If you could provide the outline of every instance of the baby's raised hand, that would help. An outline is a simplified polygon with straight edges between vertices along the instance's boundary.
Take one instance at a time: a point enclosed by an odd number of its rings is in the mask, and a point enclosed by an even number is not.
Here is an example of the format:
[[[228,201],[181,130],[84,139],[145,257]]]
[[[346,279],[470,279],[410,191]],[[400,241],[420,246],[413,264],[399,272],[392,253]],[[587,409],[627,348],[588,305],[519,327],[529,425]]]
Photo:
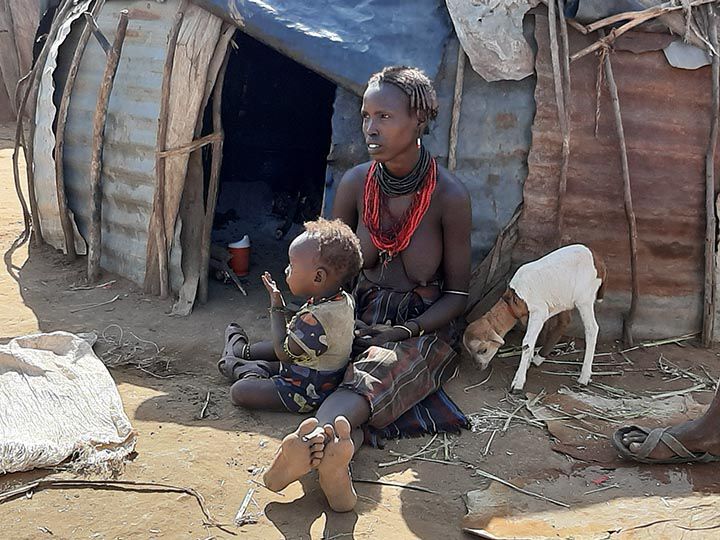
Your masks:
[[[263,283],[266,289],[270,296],[271,302],[275,302],[279,301],[282,305],[282,297],[281,293],[278,288],[276,282],[272,278],[271,274],[266,271],[261,277]]]

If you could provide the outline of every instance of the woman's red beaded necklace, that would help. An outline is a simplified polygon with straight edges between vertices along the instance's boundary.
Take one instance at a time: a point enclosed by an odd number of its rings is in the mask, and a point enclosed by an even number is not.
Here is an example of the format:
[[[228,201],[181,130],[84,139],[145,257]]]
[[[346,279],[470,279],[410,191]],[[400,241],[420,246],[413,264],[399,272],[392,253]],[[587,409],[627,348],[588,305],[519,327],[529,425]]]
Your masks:
[[[407,248],[414,233],[429,207],[437,180],[437,166],[435,158],[431,158],[428,170],[410,205],[399,220],[395,220],[389,227],[382,227],[382,214],[390,215],[387,208],[387,196],[382,190],[377,177],[379,172],[379,163],[374,161],[371,165],[366,178],[364,193],[363,221],[370,233],[372,242],[380,251],[384,263],[388,262],[398,254]]]

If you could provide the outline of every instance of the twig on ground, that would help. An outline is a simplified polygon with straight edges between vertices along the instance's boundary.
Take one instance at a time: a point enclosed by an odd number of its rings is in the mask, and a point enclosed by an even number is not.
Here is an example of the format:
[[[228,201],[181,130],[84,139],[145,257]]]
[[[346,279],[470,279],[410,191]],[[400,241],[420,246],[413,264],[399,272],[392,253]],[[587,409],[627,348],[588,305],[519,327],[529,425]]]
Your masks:
[[[450,460],[450,450],[446,433],[443,433],[443,445],[444,459],[446,460]]]
[[[522,402],[519,406],[514,409],[505,422],[501,431],[504,433],[507,431],[512,420],[519,411],[526,406],[526,402]]]
[[[104,288],[116,283],[116,280],[113,280],[97,285],[78,286],[72,287],[69,289],[72,291],[79,291],[96,289],[100,288]]]
[[[467,387],[462,390],[466,393],[470,392],[468,391],[477,387],[481,386],[490,380],[493,371],[492,366],[488,375],[484,380],[479,383]]]
[[[486,456],[489,452],[491,444],[497,432],[497,430],[493,430],[493,431],[490,437],[482,454],[484,456]]]
[[[143,482],[127,480],[73,480],[47,479],[45,480],[38,480],[17,488],[0,493],[0,503],[18,496],[44,489],[103,489],[125,491],[167,493],[185,493],[195,498],[205,518],[208,525],[220,528],[225,532],[235,536],[234,532],[222,528],[222,525],[213,518],[206,507],[204,498],[199,492],[192,488],[152,482]]]
[[[74,313],[90,309],[92,309],[106,305],[110,304],[116,301],[120,298],[119,294],[112,299],[111,300],[95,304],[89,305],[75,309],[70,310],[70,313]]]
[[[256,490],[251,487],[247,492],[238,510],[234,519],[235,524],[239,526],[246,524],[245,514],[253,496]]]
[[[706,391],[704,392],[712,391],[712,389],[709,389],[705,383],[699,384],[689,388],[674,391],[659,393],[647,392],[650,394],[652,399],[662,399],[675,396],[685,395],[693,392]]]
[[[570,508],[570,505],[550,498],[540,494],[523,489],[501,478],[475,467],[474,469],[477,475],[499,483],[526,495],[534,497],[565,508]]]
[[[165,376],[157,374],[139,365],[136,365],[136,368],[152,376],[153,377],[160,379],[167,379],[175,377],[172,375],[165,375]]]
[[[410,455],[405,455],[395,461],[383,463],[378,464],[378,467],[382,468],[407,462],[411,460],[417,456],[423,455],[433,450],[428,450],[430,446],[434,443],[438,436],[437,432],[427,444],[426,444],[418,451]]]
[[[566,376],[577,377],[581,374],[578,372],[555,372],[542,370],[541,373],[546,374],[560,376]],[[598,376],[620,376],[625,373],[622,371],[608,371],[604,372],[593,372],[592,375],[593,377]]]
[[[204,418],[209,404],[211,392],[209,391],[208,390],[206,399],[202,408],[200,412],[199,419],[201,420]]]
[[[358,479],[353,479],[353,483],[362,483],[380,485],[405,489],[412,490],[437,495],[440,493],[421,486],[417,486],[406,484],[382,481],[378,480]]]
[[[587,495],[615,488],[621,488],[620,484],[616,483],[605,486],[591,490],[584,493],[584,495]]]

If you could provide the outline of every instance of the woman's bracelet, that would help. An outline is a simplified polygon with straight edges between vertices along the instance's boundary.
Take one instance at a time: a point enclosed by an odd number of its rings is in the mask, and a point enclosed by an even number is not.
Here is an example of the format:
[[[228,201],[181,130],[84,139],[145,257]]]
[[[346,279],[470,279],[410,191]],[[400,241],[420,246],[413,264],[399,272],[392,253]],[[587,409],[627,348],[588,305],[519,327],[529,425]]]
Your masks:
[[[268,310],[271,314],[275,312],[286,314],[288,311],[286,307],[284,306],[271,306]]]
[[[410,338],[415,337],[415,335],[413,331],[409,328],[407,326],[401,325],[394,325],[393,328],[399,328],[404,330],[407,332],[408,332]]]
[[[425,332],[424,330],[417,320],[412,319],[405,322],[406,325],[411,323],[415,325],[417,327],[417,331],[413,333],[413,337],[418,337],[423,336]]]

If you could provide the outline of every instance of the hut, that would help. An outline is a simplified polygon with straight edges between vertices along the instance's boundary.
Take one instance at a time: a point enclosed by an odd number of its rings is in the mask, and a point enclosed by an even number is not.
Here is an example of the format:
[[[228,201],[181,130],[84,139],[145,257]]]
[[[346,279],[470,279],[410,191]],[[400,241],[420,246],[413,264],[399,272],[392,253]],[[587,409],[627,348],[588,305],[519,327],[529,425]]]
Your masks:
[[[713,310],[715,285],[714,238],[706,242],[707,203],[718,189],[708,189],[705,169],[714,114],[711,69],[704,60],[692,70],[673,68],[668,50],[705,44],[688,29],[678,36],[677,18],[686,16],[707,42],[699,8],[664,5],[663,19],[646,15],[660,3],[649,0],[626,2],[509,0],[478,4],[466,0],[368,1],[360,4],[338,0],[306,4],[269,1],[213,0],[180,1],[82,0],[61,3],[36,74],[38,93],[29,159],[36,237],[69,254],[90,252],[88,259],[155,292],[178,295],[173,312],[184,315],[208,296],[208,263],[212,240],[223,243],[248,233],[268,265],[283,260],[286,234],[295,222],[329,211],[337,181],[348,167],[365,159],[358,112],[363,85],[372,72],[391,64],[419,65],[435,80],[442,111],[425,143],[466,185],[472,196],[474,265],[470,317],[479,314],[496,299],[513,267],[567,242],[584,242],[603,254],[611,271],[606,301],[599,314],[603,338],[620,337],[634,287],[640,294],[631,317],[635,339],[698,332]],[[593,23],[628,10],[652,20],[649,28],[610,33],[600,47]],[[99,90],[108,79],[109,56],[91,32],[93,16],[109,51],[125,33],[104,121],[98,121]],[[624,129],[628,167],[622,166],[613,95],[598,78],[609,58],[614,69]],[[638,239],[630,245],[625,209],[628,175]],[[569,62],[571,56],[587,47],[602,51]],[[688,68],[688,48],[672,63]],[[639,20],[635,14],[615,21]]]

